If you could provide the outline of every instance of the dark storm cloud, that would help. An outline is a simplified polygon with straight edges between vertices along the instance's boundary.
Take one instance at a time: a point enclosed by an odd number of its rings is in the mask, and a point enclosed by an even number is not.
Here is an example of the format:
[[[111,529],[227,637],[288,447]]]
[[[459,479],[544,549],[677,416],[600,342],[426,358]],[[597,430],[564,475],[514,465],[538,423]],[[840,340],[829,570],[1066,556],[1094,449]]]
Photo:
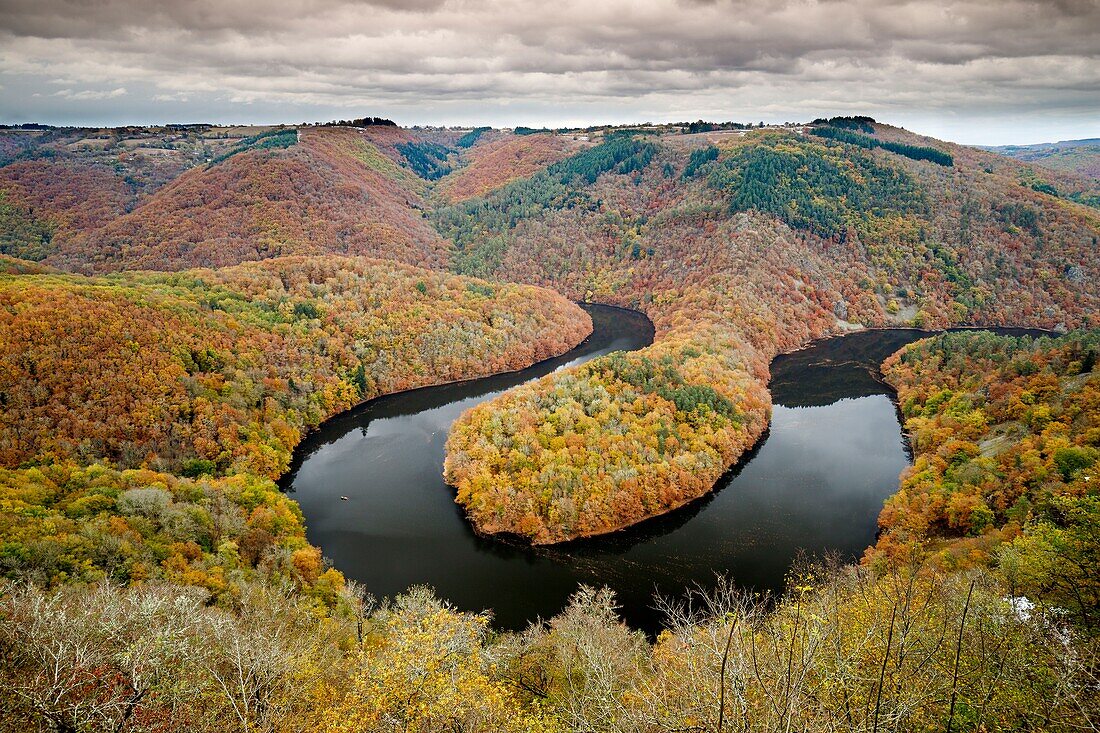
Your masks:
[[[1040,107],[1049,115],[1100,115],[1100,0],[779,0],[772,2],[736,0],[562,0],[558,2],[451,0],[293,0],[277,3],[243,0],[152,2],[145,0],[0,0],[0,111],[34,116],[67,101],[71,113],[109,94],[118,118],[160,99],[168,112],[190,108],[192,117],[236,103],[267,109],[392,111],[428,122],[452,119],[506,122],[522,112],[551,123],[602,118],[766,117],[796,119],[819,113],[878,110],[907,120],[930,114],[964,117],[1023,114]]]

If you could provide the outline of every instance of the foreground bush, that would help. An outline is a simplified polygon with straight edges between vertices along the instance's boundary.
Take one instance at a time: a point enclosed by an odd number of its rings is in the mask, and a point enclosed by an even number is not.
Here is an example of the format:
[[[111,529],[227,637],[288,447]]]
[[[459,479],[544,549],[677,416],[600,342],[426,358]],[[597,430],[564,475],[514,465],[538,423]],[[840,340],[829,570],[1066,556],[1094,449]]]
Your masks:
[[[562,614],[521,634],[493,634],[486,615],[460,613],[420,589],[373,610],[368,600],[347,589],[331,615],[291,592],[250,584],[232,609],[206,607],[201,591],[172,585],[70,587],[48,593],[32,586],[7,586],[0,600],[0,730],[117,731],[604,731],[649,733],[658,731],[1093,730],[1098,721],[1097,643],[1051,615],[1027,610],[992,575],[905,569],[878,576],[865,568],[845,567],[799,573],[785,597],[772,604],[727,588],[667,606],[669,627],[652,643],[619,621],[611,592],[581,588]]]

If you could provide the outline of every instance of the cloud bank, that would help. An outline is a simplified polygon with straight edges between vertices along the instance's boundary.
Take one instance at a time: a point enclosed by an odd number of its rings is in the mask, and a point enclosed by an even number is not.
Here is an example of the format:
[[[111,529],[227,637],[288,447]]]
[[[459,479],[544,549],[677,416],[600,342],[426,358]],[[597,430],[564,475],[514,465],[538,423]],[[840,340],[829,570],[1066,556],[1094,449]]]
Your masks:
[[[551,3],[526,0],[291,0],[275,3],[252,0],[0,0],[0,119],[105,124],[166,121],[297,121],[368,115],[390,116],[405,124],[567,124],[681,119],[801,120],[824,114],[863,113],[967,142],[1027,142],[1029,137],[1100,135],[1100,0],[710,0],[560,0]]]

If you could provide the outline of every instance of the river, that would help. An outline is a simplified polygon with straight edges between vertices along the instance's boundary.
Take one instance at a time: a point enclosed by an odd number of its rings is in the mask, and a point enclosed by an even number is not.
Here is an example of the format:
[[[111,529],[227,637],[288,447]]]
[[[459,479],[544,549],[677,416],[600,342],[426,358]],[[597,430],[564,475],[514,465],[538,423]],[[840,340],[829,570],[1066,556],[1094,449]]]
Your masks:
[[[539,549],[475,536],[441,474],[449,425],[465,410],[513,386],[609,352],[641,348],[652,341],[652,326],[642,314],[604,306],[586,306],[594,321],[594,334],[568,354],[518,372],[382,397],[326,422],[303,442],[282,485],[303,507],[309,539],[348,577],[360,581],[377,597],[391,596],[422,583],[463,610],[493,609],[496,626],[513,629],[559,612],[579,583],[613,587],[629,624],[653,633],[663,620],[653,606],[654,593],[676,594],[693,585],[710,586],[721,573],[742,587],[779,591],[792,564],[801,556],[819,557],[827,553],[852,561],[874,540],[877,517],[885,498],[894,492],[909,458],[891,391],[879,379],[878,364],[894,350],[928,333],[906,329],[861,332],[821,341],[773,360],[771,388],[774,406],[771,426],[756,448],[721,480],[713,493],[675,512],[607,537]]]

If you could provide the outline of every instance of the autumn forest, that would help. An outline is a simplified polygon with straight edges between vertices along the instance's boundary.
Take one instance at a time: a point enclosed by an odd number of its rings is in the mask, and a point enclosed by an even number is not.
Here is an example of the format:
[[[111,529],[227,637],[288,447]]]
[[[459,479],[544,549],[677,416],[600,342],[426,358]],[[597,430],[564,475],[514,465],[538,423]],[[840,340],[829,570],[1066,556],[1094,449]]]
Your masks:
[[[936,140],[861,116],[783,125],[696,123],[558,129],[402,127],[379,117],[322,124],[256,127],[185,125],[96,129],[22,124],[0,134],[0,731],[667,731],[1092,730],[1100,723],[1100,306],[1098,181],[1087,166],[1057,167]],[[606,536],[694,505],[766,438],[772,416],[771,363],[778,355],[854,331],[907,327],[927,331],[873,369],[894,398],[911,460],[881,508],[875,540],[858,558],[808,557],[789,568],[783,592],[760,594],[727,578],[655,601],[666,621],[656,635],[626,625],[611,591],[581,585],[560,613],[515,632],[495,625],[491,609],[458,608],[421,585],[388,599],[350,578],[313,542],[300,504],[280,487],[302,442],[327,420],[381,396],[520,370],[570,352],[594,331],[584,302],[639,310],[653,323],[653,344],[565,366],[466,408],[447,433],[442,476],[477,542],[548,548]],[[1044,336],[997,335],[992,326],[1029,327]]]

